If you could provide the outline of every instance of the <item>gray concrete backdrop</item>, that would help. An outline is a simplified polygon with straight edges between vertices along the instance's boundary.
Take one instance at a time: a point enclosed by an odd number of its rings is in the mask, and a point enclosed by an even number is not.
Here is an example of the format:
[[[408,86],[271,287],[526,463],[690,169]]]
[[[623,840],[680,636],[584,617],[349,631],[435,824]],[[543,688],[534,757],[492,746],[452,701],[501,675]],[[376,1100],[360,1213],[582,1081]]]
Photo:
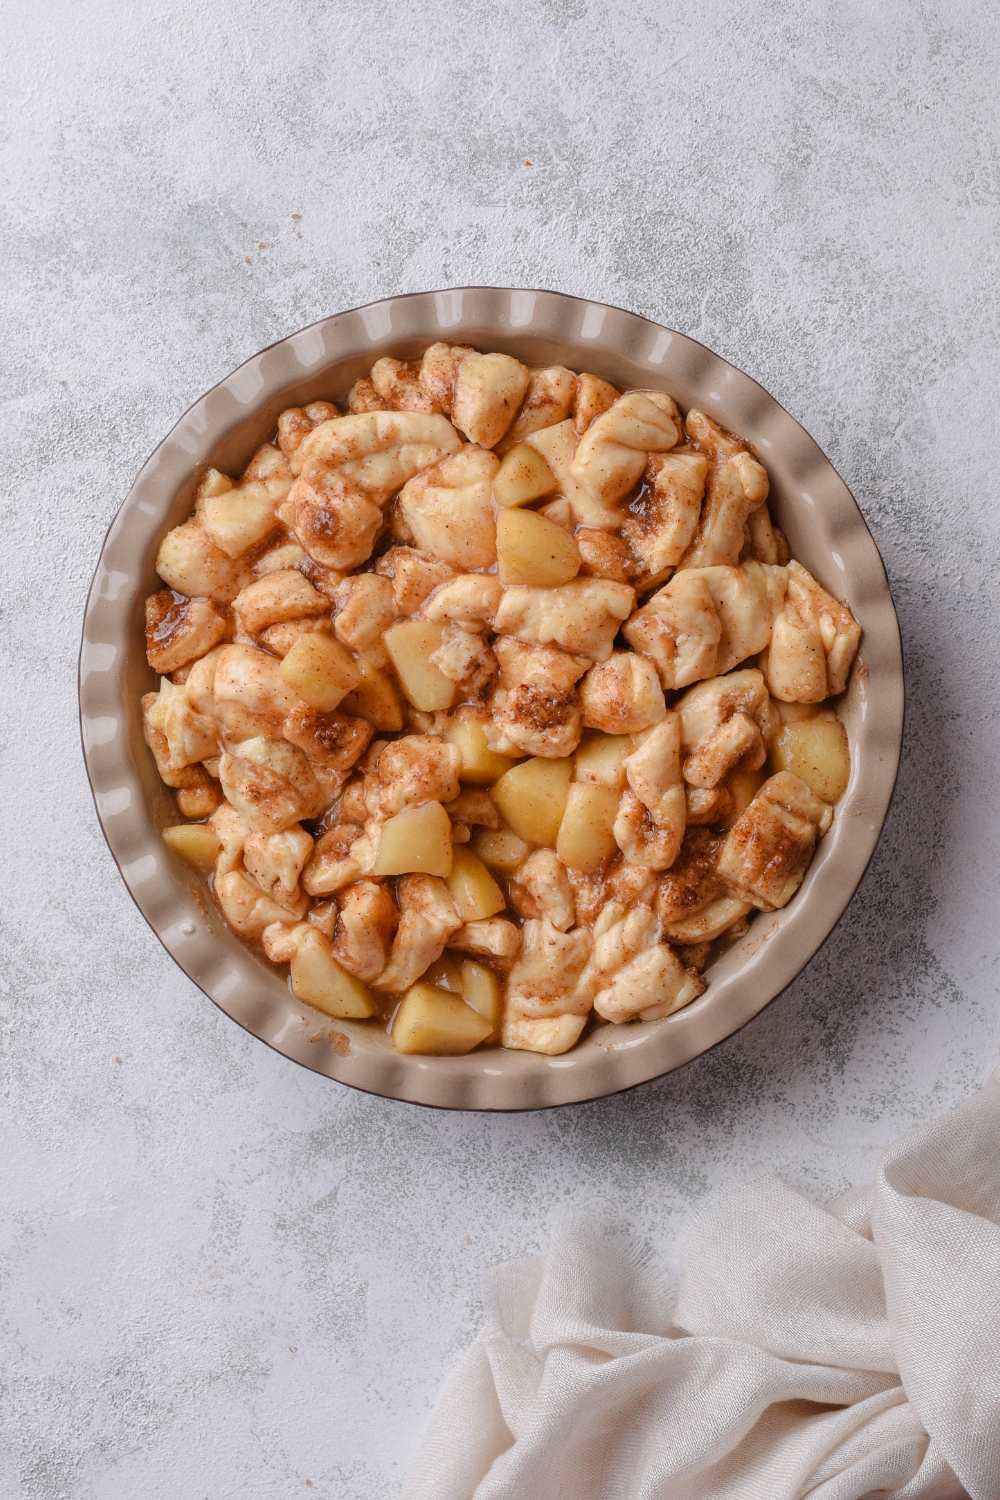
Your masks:
[[[544,1246],[557,1216],[597,1203],[669,1262],[683,1216],[708,1190],[765,1165],[820,1199],[869,1178],[880,1148],[903,1129],[969,1095],[997,1062],[997,550],[998,16],[989,0],[514,0],[506,5],[438,0],[215,0],[10,0],[2,59],[3,565],[2,1122],[0,1129],[0,1496],[45,1500],[269,1500],[301,1493],[344,1500],[393,1498],[442,1379],[485,1318],[483,1273],[494,1262]],[[256,350],[318,317],[391,293],[474,282],[553,287],[632,308],[699,338],[762,381],[820,441],[858,497],[888,564],[907,651],[910,708],[900,785],[876,859],[843,923],[799,981],[741,1034],[675,1075],[617,1099],[532,1117],[447,1116],[359,1095],[299,1069],[243,1034],[184,979],[143,924],[113,869],[92,811],[76,738],[75,661],[82,607],[102,535],[144,457],[190,401]]]

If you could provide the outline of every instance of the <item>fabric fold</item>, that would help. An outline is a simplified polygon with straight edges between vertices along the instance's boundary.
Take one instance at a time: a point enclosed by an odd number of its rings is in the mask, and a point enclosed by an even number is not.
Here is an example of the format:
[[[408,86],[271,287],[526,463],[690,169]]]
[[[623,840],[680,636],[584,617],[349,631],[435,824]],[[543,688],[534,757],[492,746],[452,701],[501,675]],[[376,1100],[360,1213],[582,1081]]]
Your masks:
[[[546,1255],[501,1266],[492,1276],[494,1319],[477,1339],[443,1392],[404,1492],[404,1500],[801,1500],[860,1500],[876,1494],[898,1500],[998,1500],[1000,1481],[1000,1083],[994,1078],[981,1094],[942,1119],[910,1133],[885,1152],[873,1183],[820,1208],[770,1175],[708,1201],[695,1216],[682,1243],[677,1302],[670,1309],[655,1271],[620,1236],[575,1223],[558,1231]]]

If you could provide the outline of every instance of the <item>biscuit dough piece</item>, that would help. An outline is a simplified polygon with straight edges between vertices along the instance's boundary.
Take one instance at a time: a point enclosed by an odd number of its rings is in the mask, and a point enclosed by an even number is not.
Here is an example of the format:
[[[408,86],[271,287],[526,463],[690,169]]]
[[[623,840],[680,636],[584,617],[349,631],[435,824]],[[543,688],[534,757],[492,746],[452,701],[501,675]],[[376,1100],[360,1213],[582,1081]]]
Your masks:
[[[419,375],[420,386],[424,392],[438,408],[448,416],[452,413],[456,380],[459,366],[466,357],[476,352],[471,346],[451,346],[441,341],[428,347],[421,360]]]
[[[313,851],[313,838],[297,824],[278,833],[248,832],[243,845],[243,863],[248,872],[262,889],[276,900],[285,903],[299,896],[298,883],[302,870]]]
[[[338,609],[332,625],[337,638],[352,651],[367,658],[372,666],[380,668],[387,664],[388,656],[382,643],[382,636],[395,620],[396,612],[392,579],[375,573],[363,573],[344,580],[334,593]]]
[[[522,952],[510,971],[507,1003],[525,1017],[544,1018],[567,1014],[585,1017],[591,1007],[591,995],[577,986],[591,952],[592,940],[588,928],[578,928],[566,933],[561,932],[546,918],[525,921],[522,931]]]
[[[766,738],[771,739],[773,710],[762,674],[756,669],[750,668],[695,685],[676,704],[680,716],[684,779],[691,785],[703,789],[715,788],[732,771],[755,771],[764,763]]]
[[[554,366],[531,371],[527,388],[520,411],[496,451],[502,456],[530,434],[554,425],[562,421],[568,416],[577,386],[577,377],[564,367]]]
[[[441,645],[430,655],[429,661],[448,679],[463,685],[463,692],[469,696],[478,696],[496,674],[497,668],[496,660],[482,636],[459,625],[450,623],[444,626]]]
[[[551,588],[514,585],[505,590],[497,612],[496,629],[502,634],[515,636],[523,641],[545,645],[552,643],[565,651],[585,655],[596,661],[605,661],[611,655],[614,638],[623,620],[627,619],[634,605],[634,590],[628,585],[598,578],[577,578],[568,583]]]
[[[255,454],[238,484],[211,468],[201,481],[196,495],[195,514],[215,544],[230,557],[236,558],[263,542],[277,526],[276,505],[287,495],[294,477],[282,452],[271,444],[265,444]]]
[[[662,1018],[682,1008],[703,993],[708,982],[694,970],[686,967],[669,944],[659,943],[635,957],[616,974],[610,984],[595,996],[594,1009],[603,1018],[616,1024],[635,1019],[650,1021]]]
[[[317,840],[310,858],[301,875],[302,886],[311,896],[320,897],[329,895],[357,880],[361,872],[359,864],[351,854],[352,845],[362,837],[363,827],[345,821],[329,830]]]
[[[582,437],[594,420],[612,407],[621,394],[617,388],[610,383],[591,373],[584,372],[580,374],[577,380],[573,404],[573,424],[577,436]]]
[[[436,588],[424,604],[421,612],[424,617],[433,621],[450,621],[461,624],[469,629],[481,630],[492,628],[503,591],[498,578],[492,574],[471,573],[461,575]]]
[[[668,576],[670,570],[676,567],[692,542],[698,528],[709,461],[704,454],[687,450],[651,455],[645,469],[646,490],[630,508],[630,514],[622,526],[622,536],[641,565],[645,582],[651,583]]]
[[[186,599],[164,588],[148,597],[145,606],[145,631],[148,661],[153,670],[162,674],[172,672],[202,657],[228,635],[229,627],[225,618],[208,599]]]
[[[482,448],[469,445],[456,454],[411,479],[402,490],[399,505],[418,546],[461,571],[488,568],[496,561],[496,526],[491,487],[499,465],[496,455]]]
[[[766,472],[741,441],[725,431],[701,411],[690,410],[685,423],[688,436],[708,460],[705,494],[698,530],[692,543],[678,565],[682,568],[737,564],[744,543],[744,527],[750,515],[767,500],[769,481]]]
[[[263,892],[258,885],[239,870],[215,877],[214,889],[225,918],[234,931],[245,937],[259,937],[267,927],[275,923],[287,923],[303,916],[308,903],[304,899],[294,908],[278,902]]]
[[[705,981],[684,966],[670,947],[660,941],[661,933],[659,918],[647,907],[641,905],[626,911],[616,903],[611,903],[595,925],[593,954],[584,979],[595,987],[594,1009],[602,1018],[617,1024],[639,1017],[648,1020],[660,1018],[687,1004],[706,988]]]
[[[193,517],[181,525],[172,529],[162,541],[156,559],[156,570],[161,579],[176,593],[189,597],[204,597],[220,603],[230,603],[251,577],[249,569],[239,558],[232,558],[215,543],[200,521]]]
[[[319,815],[324,801],[322,787],[313,774],[306,758],[300,750],[283,740],[274,740],[261,736],[242,742],[233,754],[223,753],[219,763],[219,780],[226,798],[238,812],[249,829],[265,833],[278,833],[298,822]]]
[[[399,923],[399,913],[388,886],[372,880],[361,880],[342,888],[338,897],[339,912],[332,949],[334,958],[347,970],[366,982],[376,979],[388,963],[394,936]]]
[[[282,736],[303,751],[311,762],[338,772],[346,772],[354,765],[367,748],[373,733],[372,725],[365,720],[336,710],[325,713],[302,704],[293,710],[282,723]]]
[[[323,566],[346,571],[367,560],[382,523],[382,514],[378,504],[342,471],[333,470],[328,473],[316,475],[313,483],[300,477],[292,487],[282,512],[306,552]]]
[[[832,809],[813,794],[802,780],[789,772],[780,772],[767,781],[729,832],[718,857],[718,871],[735,893],[763,911],[777,910],[787,904],[805,876],[818,836],[826,832],[832,819]]]
[[[521,948],[521,931],[511,922],[501,917],[493,917],[464,924],[448,938],[448,948],[490,956],[502,967],[515,959]]]
[[[425,735],[407,735],[381,748],[374,765],[366,769],[364,779],[365,801],[370,817],[383,821],[429,802],[449,803],[459,795],[460,754],[455,746],[439,738]]]
[[[163,677],[159,693],[147,695],[144,699],[144,722],[148,731],[159,732],[166,744],[167,754],[165,765],[169,771],[178,772],[218,753],[218,728],[213,718],[198,713],[191,703],[185,685],[175,684]]]
[[[247,644],[234,644],[224,647],[217,659],[213,682],[213,709],[216,719],[228,741],[234,743],[263,734],[278,737],[285,719],[301,702],[281,677],[281,662],[276,656]]]
[[[292,462],[304,438],[320,423],[340,417],[341,413],[334,404],[326,401],[318,401],[301,408],[295,407],[287,409],[278,417],[278,445],[291,471],[296,474],[297,469],[292,469]]]
[[[584,726],[613,735],[635,734],[661,721],[666,713],[664,699],[654,666],[647,658],[634,652],[615,652],[604,662],[592,668],[581,685],[581,700]]]
[[[524,1014],[520,1007],[507,1002],[501,1034],[502,1046],[514,1050],[529,1050],[543,1055],[556,1056],[566,1052],[578,1041],[585,1024],[586,1016],[573,1014],[563,1014],[541,1019]]]
[[[624,766],[629,785],[623,796],[614,825],[615,838],[627,862],[651,870],[666,870],[675,860],[680,850],[686,826],[687,806],[680,770],[680,750],[681,728],[678,715],[670,710],[662,723],[651,731],[637,751],[625,760]]]
[[[469,441],[489,450],[502,439],[512,425],[527,391],[530,376],[527,368],[511,356],[499,353],[482,354],[474,352],[462,359],[457,368],[451,414],[455,426],[466,435]]]
[[[621,633],[633,648],[649,657],[655,663],[663,688],[672,691],[715,674],[722,629],[712,592],[701,570],[688,570],[678,574],[629,618]]]
[[[843,692],[860,642],[861,630],[848,606],[837,601],[821,587],[805,568],[793,560],[787,565],[787,595],[773,625],[770,644],[760,664],[773,697],[786,702],[817,703],[828,697]]]
[[[440,409],[424,390],[420,382],[420,364],[401,361],[390,357],[382,357],[372,368],[370,378],[374,390],[389,409],[424,412],[433,412]]]
[[[539,920],[547,918],[558,931],[567,932],[576,921],[573,894],[566,867],[551,849],[538,849],[528,858],[511,884],[511,900],[519,914],[524,917]]]
[[[416,613],[430,594],[441,585],[453,578],[454,572],[450,565],[433,555],[411,546],[394,546],[381,556],[375,566],[375,574],[391,578],[395,609],[400,616],[408,616]]]
[[[305,617],[325,614],[330,609],[330,600],[312,586],[302,573],[294,569],[272,571],[243,588],[233,602],[233,610],[243,637],[255,637],[270,626]]]
[[[380,506],[417,473],[460,450],[461,438],[444,415],[433,413],[385,411],[339,417],[320,424],[303,439],[289,466],[309,484],[328,483],[335,470]]]
[[[582,727],[581,710],[575,684],[587,669],[588,660],[550,647],[529,645],[510,637],[499,637],[493,647],[500,669],[501,685],[491,699],[496,734],[492,740],[488,737],[490,749],[503,753],[513,750],[536,756],[556,758],[571,754],[579,743]]]
[[[708,829],[699,827],[687,829],[680,853],[671,867],[657,877],[654,908],[665,929],[669,931],[671,925],[698,912],[720,897],[728,894],[728,886],[716,867],[724,838]]]
[[[664,452],[676,446],[682,431],[679,414],[671,401],[673,412],[667,410],[648,393],[633,391],[622,396],[605,412],[592,422],[580,440],[572,461],[573,476],[595,503],[613,516],[615,508],[641,478],[650,453]]]
[[[765,649],[771,637],[773,622],[783,603],[787,581],[787,569],[749,561],[738,567],[722,566],[681,570],[629,619],[622,632],[631,645],[654,660],[664,689],[681,689],[696,681],[730,672],[732,667]]]
[[[580,572],[585,575],[608,579],[625,584],[637,572],[635,561],[625,541],[611,533],[597,528],[582,527],[577,529],[575,536],[581,559]]]
[[[380,990],[396,992],[409,988],[442,953],[449,937],[461,927],[462,923],[444,880],[434,876],[423,874],[408,874],[399,880],[397,893],[400,911],[400,922],[393,942],[389,963],[374,983]]]

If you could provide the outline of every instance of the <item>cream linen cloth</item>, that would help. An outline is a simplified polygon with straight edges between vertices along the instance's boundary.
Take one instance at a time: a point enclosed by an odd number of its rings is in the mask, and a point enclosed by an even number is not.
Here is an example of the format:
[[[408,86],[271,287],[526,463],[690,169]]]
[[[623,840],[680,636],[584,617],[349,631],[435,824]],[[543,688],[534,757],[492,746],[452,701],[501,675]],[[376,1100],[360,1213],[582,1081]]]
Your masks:
[[[685,1237],[676,1304],[667,1312],[655,1277],[618,1239],[576,1227],[560,1232],[546,1255],[502,1265],[493,1275],[494,1322],[478,1337],[444,1391],[404,1492],[405,1500],[700,1500],[853,1500],[876,1495],[902,1500],[1000,1500],[1000,1074],[981,1095],[897,1141],[881,1159],[875,1182],[820,1209],[770,1175],[707,1203]]]

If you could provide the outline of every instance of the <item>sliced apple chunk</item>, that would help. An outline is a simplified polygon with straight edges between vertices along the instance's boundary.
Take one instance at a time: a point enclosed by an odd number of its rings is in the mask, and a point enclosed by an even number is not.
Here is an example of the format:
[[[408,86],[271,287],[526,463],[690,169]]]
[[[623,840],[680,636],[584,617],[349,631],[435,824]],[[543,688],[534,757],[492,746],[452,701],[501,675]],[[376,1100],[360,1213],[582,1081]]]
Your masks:
[[[317,929],[305,933],[298,939],[297,948],[290,965],[292,989],[297,998],[335,1018],[344,1019],[366,1019],[376,1014],[377,1007],[368,989],[361,981],[341,967],[333,957],[329,939]]]
[[[629,735],[613,735],[597,732],[583,739],[575,754],[575,780],[622,791],[626,783],[625,760],[635,748]]]
[[[427,968],[421,978],[421,983],[430,984],[457,994],[463,994],[462,973],[462,961],[452,954],[445,954]]]
[[[506,905],[505,897],[484,863],[473,851],[461,845],[453,849],[453,861],[452,870],[446,881],[458,913],[466,923],[485,919],[503,910]]]
[[[414,620],[399,622],[384,633],[383,640],[405,695],[411,704],[420,711],[431,712],[447,709],[454,699],[455,683],[446,677],[429,659],[441,646],[444,638],[444,626],[438,622]]]
[[[404,811],[389,819],[382,827],[373,873],[380,876],[422,873],[447,878],[452,872],[453,859],[451,822],[443,806],[437,801]]]
[[[350,654],[333,636],[313,631],[299,636],[281,662],[280,673],[286,684],[309,706],[324,713],[337,709],[347,694],[355,690],[361,682],[361,672]]]
[[[570,784],[565,809],[556,841],[556,853],[567,867],[588,874],[595,872],[618,848],[613,829],[620,802],[620,793],[614,788],[577,781]]]
[[[786,724],[779,732],[771,752],[771,759],[776,771],[789,771],[799,777],[815,795],[832,804],[838,801],[846,789],[850,775],[850,751],[846,731],[842,723],[834,717],[825,716]]]
[[[514,758],[500,754],[489,749],[483,724],[477,718],[461,716],[450,722],[445,732],[445,739],[459,750],[461,758],[461,779],[476,785],[491,785],[516,763]]]
[[[491,1023],[457,995],[431,984],[416,983],[407,992],[392,1023],[391,1038],[397,1052],[408,1054],[439,1055],[464,1055],[489,1037],[493,1029]]]
[[[486,865],[505,874],[512,874],[523,864],[532,851],[532,847],[510,829],[492,830],[481,826],[475,830],[471,845],[472,849]]]
[[[493,494],[498,505],[504,508],[522,506],[554,492],[559,483],[543,456],[527,443],[518,443],[508,451],[493,479]]]
[[[223,845],[212,829],[202,824],[182,824],[163,829],[161,835],[164,841],[177,855],[199,871],[208,872],[214,868]]]
[[[402,729],[404,720],[402,705],[397,687],[390,676],[361,657],[356,663],[360,678],[357,688],[342,700],[340,706],[341,711],[367,720],[378,732],[396,732]]]
[[[555,522],[533,511],[510,508],[500,511],[497,523],[497,549],[500,580],[502,584],[553,587],[568,583],[577,576],[581,563],[581,555],[575,539]]]
[[[534,845],[554,848],[566,805],[573,766],[572,758],[551,759],[534,757],[507,771],[492,788],[491,795],[507,825],[522,839]]]
[[[487,1040],[499,1041],[502,1018],[502,986],[496,973],[484,965],[469,960],[461,963],[461,982],[463,998],[467,1004],[491,1024],[492,1030]]]

